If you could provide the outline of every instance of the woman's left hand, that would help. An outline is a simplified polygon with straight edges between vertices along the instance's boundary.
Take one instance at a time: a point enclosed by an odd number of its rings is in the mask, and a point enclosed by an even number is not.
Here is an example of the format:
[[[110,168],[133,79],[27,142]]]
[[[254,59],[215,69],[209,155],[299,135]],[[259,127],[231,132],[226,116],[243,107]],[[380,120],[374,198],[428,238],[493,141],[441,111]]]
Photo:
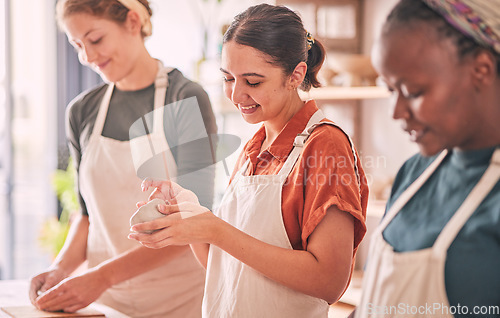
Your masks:
[[[142,181],[141,186],[143,193],[151,188],[155,188],[148,198],[148,202],[156,198],[161,199],[172,204],[176,204],[183,201],[193,202],[199,204],[198,198],[193,192],[182,187],[176,183],[172,181],[166,180],[158,180],[147,178]],[[139,207],[147,203],[147,202],[138,202],[137,206]]]
[[[172,245],[183,245],[197,243],[211,243],[217,233],[216,227],[220,224],[224,222],[215,216],[206,208],[198,204],[191,202],[182,202],[177,205],[160,205],[158,210],[162,213],[167,215],[152,221],[134,225],[131,229],[134,233],[130,233],[128,237],[138,241],[143,245],[149,248],[160,248]],[[156,231],[151,234],[141,233],[144,231]]]
[[[83,274],[75,277],[70,277],[63,280],[58,284],[41,295],[36,299],[35,304],[36,307],[42,310],[49,311],[57,311],[62,310],[66,312],[74,312],[87,306],[99,298],[104,291],[109,287],[106,279],[102,277],[97,270],[91,270]]]

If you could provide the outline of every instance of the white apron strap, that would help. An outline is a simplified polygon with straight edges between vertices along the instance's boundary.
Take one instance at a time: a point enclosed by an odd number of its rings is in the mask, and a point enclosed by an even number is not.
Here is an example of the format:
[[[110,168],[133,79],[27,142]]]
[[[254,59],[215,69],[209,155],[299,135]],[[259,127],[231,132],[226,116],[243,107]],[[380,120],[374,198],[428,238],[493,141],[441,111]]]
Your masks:
[[[161,61],[158,60],[158,67],[159,67],[155,81],[154,106],[154,116],[153,127],[154,133],[159,133],[163,134],[163,120],[164,106],[167,88],[168,88],[168,73],[172,71],[173,67],[164,67]],[[114,88],[114,84],[110,82],[101,102],[92,135],[101,135],[107,114],[111,98]],[[147,134],[151,133],[145,122],[144,122]]]
[[[490,192],[497,183],[500,178],[500,148],[497,148],[493,154],[488,167],[479,181],[469,194],[465,200],[444,228],[438,237],[433,247],[433,252],[437,255],[441,255],[447,251],[459,232],[467,221],[484,199]]]
[[[94,125],[93,131],[91,136],[100,136],[102,133],[103,128],[107,114],[111,98],[114,88],[114,84],[110,83],[107,88],[102,100],[99,108],[97,117],[95,122]]]
[[[444,149],[440,154],[429,166],[405,191],[401,194],[391,207],[375,231],[373,237],[377,233],[381,233],[392,220],[396,215],[406,204],[423,185],[435,171],[447,155],[448,151]]]
[[[325,118],[325,117],[321,110],[317,110],[311,117],[302,133],[298,134],[295,139],[293,145],[294,147],[288,157],[278,174],[282,176],[288,176],[296,162],[302,150],[302,149],[312,130],[309,130],[309,128],[317,125],[321,120]]]
[[[250,159],[248,158],[242,166],[235,175],[231,183],[232,184],[234,184],[236,180],[240,178],[245,175],[246,170],[247,170],[250,163]]]
[[[303,147],[310,135],[317,126],[324,124],[329,124],[334,126],[341,130],[345,134],[349,141],[351,148],[354,160],[354,168],[358,183],[358,188],[361,192],[361,182],[360,177],[357,166],[358,162],[358,158],[355,150],[354,145],[349,135],[340,127],[334,123],[330,122],[323,122],[322,120],[326,118],[321,110],[318,110],[310,119],[303,132],[297,135],[294,141],[294,147],[287,160],[281,169],[278,175],[288,176],[296,162],[301,152]]]
[[[154,107],[154,116],[153,129],[155,134],[163,134],[163,118],[165,102],[166,93],[168,86],[168,73],[174,69],[170,67],[164,67],[161,61],[158,61],[159,67],[155,82]]]
[[[325,118],[321,110],[317,110],[311,117],[308,122],[304,131],[296,136],[294,143],[294,148],[277,175],[288,176],[295,163],[299,156],[302,150],[301,148],[311,133],[307,134],[308,128],[318,123]],[[235,175],[234,179],[232,183],[239,177],[244,175],[250,163],[250,158],[246,161]]]

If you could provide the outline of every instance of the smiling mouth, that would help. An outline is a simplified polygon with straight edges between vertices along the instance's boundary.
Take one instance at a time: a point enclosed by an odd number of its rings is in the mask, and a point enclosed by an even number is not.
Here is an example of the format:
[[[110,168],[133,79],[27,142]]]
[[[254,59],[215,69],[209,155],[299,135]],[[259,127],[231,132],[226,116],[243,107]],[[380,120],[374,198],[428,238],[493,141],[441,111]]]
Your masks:
[[[110,61],[106,61],[106,62],[99,64],[97,64],[97,66],[100,70],[101,69],[107,66],[109,62]]]
[[[243,110],[247,110],[255,108],[261,105],[256,104],[255,105],[245,106],[241,106],[240,104],[240,108]]]
[[[424,129],[420,130],[409,130],[408,132],[410,136],[410,140],[413,142],[417,142],[422,139],[423,136],[425,135],[426,131],[427,130]]]
[[[241,105],[237,105],[241,113],[244,114],[248,115],[252,114],[257,111],[257,110],[260,106],[260,104],[255,104],[246,106]]]

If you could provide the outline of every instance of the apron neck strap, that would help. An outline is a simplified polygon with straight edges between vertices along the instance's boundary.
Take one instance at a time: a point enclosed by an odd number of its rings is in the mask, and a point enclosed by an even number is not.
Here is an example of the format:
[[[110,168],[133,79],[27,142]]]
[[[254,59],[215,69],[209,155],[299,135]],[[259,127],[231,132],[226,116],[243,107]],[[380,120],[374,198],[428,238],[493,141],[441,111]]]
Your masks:
[[[340,127],[334,123],[325,121],[321,121],[326,118],[321,110],[317,110],[310,119],[303,132],[297,135],[294,141],[294,147],[280,171],[278,175],[288,176],[297,161],[302,149],[310,135],[314,130],[318,126],[324,124],[329,124],[334,126],[341,130],[345,134],[349,141],[354,160],[353,162],[354,168],[358,183],[358,190],[361,191],[361,184],[360,175],[358,169],[358,157],[353,143],[349,135]]]
[[[170,67],[164,67],[162,62],[158,60],[158,70],[157,75],[155,80],[154,109],[154,117],[153,128],[155,133],[159,134],[163,134],[163,118],[166,94],[168,86],[168,73],[174,69]]]
[[[398,198],[394,203],[386,214],[382,221],[377,228],[376,233],[382,233],[383,231],[396,215],[406,204],[415,194],[430,177],[448,154],[448,150],[443,150],[439,155],[429,166]]]
[[[446,252],[462,228],[484,199],[491,191],[500,179],[500,148],[497,148],[493,154],[488,167],[479,181],[469,194],[463,203],[443,229],[434,243],[433,250],[434,253],[442,253]]]
[[[284,176],[288,176],[296,162],[299,156],[306,141],[314,129],[325,117],[321,110],[317,110],[311,117],[308,122],[305,129],[299,134],[295,138],[294,143],[294,147],[279,172],[278,175]]]
[[[102,134],[102,132],[106,117],[108,111],[109,105],[114,88],[114,83],[109,83],[105,93],[102,100],[99,108],[98,113],[94,126],[92,135],[98,136]]]
[[[154,84],[155,84],[153,122],[153,132],[159,134],[163,134],[163,116],[166,93],[168,86],[168,73],[174,69],[170,67],[164,67],[162,62],[158,60],[158,69]],[[101,135],[107,114],[114,88],[114,83],[110,83],[102,99],[92,134]],[[147,127],[145,127],[150,132],[152,131]]]
[[[311,117],[308,122],[304,131],[296,136],[294,143],[294,148],[277,175],[283,175],[288,176],[296,161],[302,149],[300,148],[304,145],[312,130],[309,131],[309,128],[314,127],[319,124],[321,120],[325,118],[321,110],[317,110]],[[237,174],[241,175],[243,176],[248,167],[250,163],[250,159],[247,159],[246,161],[239,170]]]

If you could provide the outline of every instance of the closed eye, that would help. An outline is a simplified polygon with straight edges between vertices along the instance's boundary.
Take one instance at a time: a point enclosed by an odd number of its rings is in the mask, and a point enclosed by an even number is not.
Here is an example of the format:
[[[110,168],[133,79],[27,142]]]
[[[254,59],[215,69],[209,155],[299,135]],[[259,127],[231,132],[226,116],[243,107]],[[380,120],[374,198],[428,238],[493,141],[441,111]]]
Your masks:
[[[410,93],[404,97],[408,98],[406,99],[415,99],[419,98],[422,94],[422,92],[416,92],[414,93]]]
[[[247,80],[247,84],[252,87],[255,87],[259,85],[260,84],[262,83],[260,82],[252,83]]]
[[[98,39],[94,41],[90,41],[90,43],[94,45],[99,43],[102,39],[102,38],[103,37],[99,38]]]

